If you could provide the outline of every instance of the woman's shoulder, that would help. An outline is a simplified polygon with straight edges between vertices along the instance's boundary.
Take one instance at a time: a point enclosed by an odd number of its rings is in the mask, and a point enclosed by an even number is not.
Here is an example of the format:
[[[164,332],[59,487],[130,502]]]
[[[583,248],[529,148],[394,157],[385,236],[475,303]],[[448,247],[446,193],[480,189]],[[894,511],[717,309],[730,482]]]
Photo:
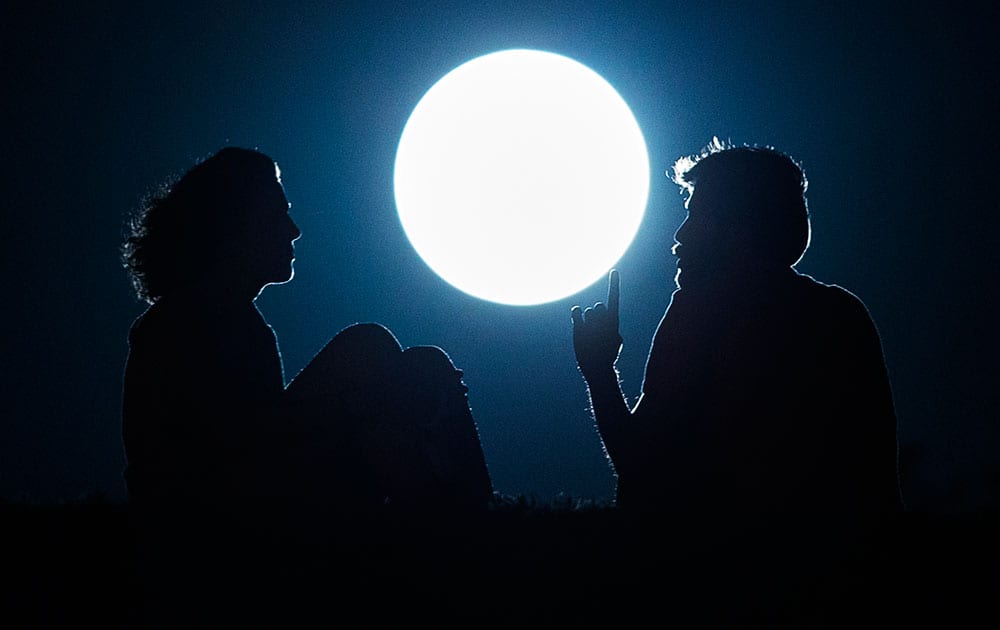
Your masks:
[[[176,343],[181,340],[195,336],[212,326],[211,318],[192,301],[179,296],[164,296],[148,307],[132,324],[129,335],[130,344],[155,342],[161,340]]]

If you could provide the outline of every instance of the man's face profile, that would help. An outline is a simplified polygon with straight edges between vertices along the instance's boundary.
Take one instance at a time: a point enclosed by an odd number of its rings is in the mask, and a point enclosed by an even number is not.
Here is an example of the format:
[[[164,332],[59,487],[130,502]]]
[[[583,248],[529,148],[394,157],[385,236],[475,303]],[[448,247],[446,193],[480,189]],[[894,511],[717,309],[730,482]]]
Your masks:
[[[751,227],[745,223],[749,218],[741,217],[719,198],[711,187],[702,184],[692,190],[685,205],[689,212],[674,236],[676,242],[671,251],[677,258],[678,275],[676,279],[679,287],[682,275],[688,284],[721,279],[751,270],[755,267],[759,254],[751,234]]]
[[[689,282],[695,279],[695,275],[700,276],[707,271],[713,262],[719,263],[720,232],[717,214],[708,207],[707,196],[693,189],[686,203],[687,216],[674,235],[675,244],[671,251],[677,258],[678,275],[677,279],[679,285],[681,274]]]

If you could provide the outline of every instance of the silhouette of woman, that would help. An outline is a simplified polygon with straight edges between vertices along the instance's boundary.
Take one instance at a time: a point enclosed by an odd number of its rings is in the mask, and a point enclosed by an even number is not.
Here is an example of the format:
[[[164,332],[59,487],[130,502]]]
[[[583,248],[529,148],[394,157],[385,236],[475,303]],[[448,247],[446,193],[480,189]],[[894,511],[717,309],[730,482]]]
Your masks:
[[[222,600],[239,595],[255,573],[246,569],[261,558],[244,552],[248,524],[257,525],[262,514],[283,512],[264,499],[282,496],[293,456],[303,438],[303,426],[287,421],[284,402],[284,373],[275,335],[253,303],[265,285],[287,282],[293,275],[293,242],[301,235],[291,217],[276,163],[263,153],[239,148],[225,148],[191,168],[188,172],[149,197],[132,220],[122,255],[138,296],[151,305],[131,326],[123,394],[122,427],[127,466],[124,473],[138,536],[140,569],[149,616],[159,621],[203,608],[227,610]]]
[[[363,514],[383,505],[387,495],[400,504],[428,499],[453,500],[464,505],[491,491],[460,375],[444,354],[435,348],[437,363],[420,359],[422,351],[404,353],[392,333],[378,324],[357,324],[340,331],[287,388],[276,336],[254,304],[263,287],[286,282],[293,277],[294,243],[299,237],[274,160],[258,151],[225,147],[149,197],[132,221],[122,252],[137,295],[151,306],[132,324],[124,381],[122,427],[127,464],[124,474],[138,530],[144,596],[154,618],[175,618],[206,605],[224,615],[251,592],[273,596],[274,575],[284,575],[313,541],[328,541],[355,525],[364,528],[364,519],[338,519],[339,514]],[[447,421],[459,431],[431,439],[416,433],[410,414],[429,421]],[[403,486],[398,482],[409,474],[421,480],[433,469],[435,485]],[[290,553],[288,546],[266,544],[270,534],[306,545]],[[444,455],[428,464],[426,448],[441,445]]]
[[[148,199],[133,222],[122,252],[137,294],[152,305],[133,324],[129,338],[130,351],[124,377],[123,438],[127,461],[125,479],[132,502],[219,508],[225,503],[264,491],[266,474],[258,457],[264,443],[274,449],[277,436],[287,439],[289,428],[280,422],[284,381],[283,369],[275,335],[253,303],[263,287],[292,279],[293,243],[301,234],[288,213],[289,207],[275,162],[261,152],[227,147],[193,167],[181,178]]]
[[[123,437],[127,461],[125,476],[131,500],[136,504],[191,508],[222,514],[238,506],[265,502],[284,510],[304,505],[347,511],[381,505],[387,495],[398,505],[422,500],[463,505],[485,501],[492,490],[461,376],[443,350],[430,347],[403,349],[389,330],[375,323],[357,324],[343,329],[286,388],[276,337],[253,303],[264,287],[292,279],[293,243],[301,234],[289,215],[279,170],[272,159],[257,151],[226,147],[150,198],[133,221],[122,253],[137,293],[151,305],[133,325],[124,382]]]

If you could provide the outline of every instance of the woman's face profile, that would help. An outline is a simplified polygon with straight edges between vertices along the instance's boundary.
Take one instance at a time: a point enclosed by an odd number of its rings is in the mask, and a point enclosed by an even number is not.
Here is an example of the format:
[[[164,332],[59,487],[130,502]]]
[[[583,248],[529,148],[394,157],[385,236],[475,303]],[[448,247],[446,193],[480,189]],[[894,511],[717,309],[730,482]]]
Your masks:
[[[250,191],[247,207],[246,241],[241,249],[246,253],[244,259],[255,282],[262,288],[269,284],[280,284],[291,280],[294,274],[294,242],[302,234],[289,214],[290,206],[279,178],[262,181]]]

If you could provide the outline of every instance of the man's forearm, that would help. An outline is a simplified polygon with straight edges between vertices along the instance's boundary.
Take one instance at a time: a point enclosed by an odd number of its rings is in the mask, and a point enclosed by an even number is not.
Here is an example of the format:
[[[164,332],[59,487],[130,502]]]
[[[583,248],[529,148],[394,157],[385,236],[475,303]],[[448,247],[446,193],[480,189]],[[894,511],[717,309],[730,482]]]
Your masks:
[[[628,432],[628,420],[631,413],[624,398],[616,372],[612,367],[597,374],[592,374],[587,380],[592,409],[597,426],[608,454],[617,468],[620,463],[628,458],[627,454],[629,437]]]

